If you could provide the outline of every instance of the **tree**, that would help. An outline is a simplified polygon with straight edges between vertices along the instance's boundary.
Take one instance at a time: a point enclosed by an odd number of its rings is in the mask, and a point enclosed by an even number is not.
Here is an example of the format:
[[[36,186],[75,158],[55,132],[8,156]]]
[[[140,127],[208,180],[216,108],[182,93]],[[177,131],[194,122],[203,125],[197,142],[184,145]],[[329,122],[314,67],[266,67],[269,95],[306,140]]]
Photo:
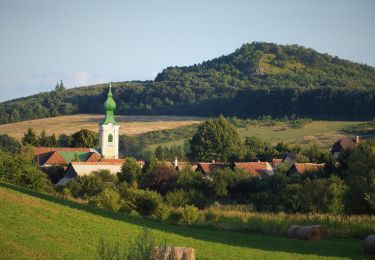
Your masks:
[[[5,134],[1,134],[3,135],[0,135],[0,149],[11,153],[14,154],[18,152],[19,152],[21,145],[18,141],[11,137]]]
[[[81,130],[71,135],[68,142],[70,147],[97,147],[98,145],[98,135],[96,132],[88,130],[89,129],[81,129]]]
[[[236,128],[232,125],[221,115],[221,116],[216,119],[210,119],[208,120],[198,127],[197,131],[190,141],[190,149],[189,156],[192,161],[209,161],[213,160],[226,161],[236,158],[241,157],[243,153],[243,150],[240,136]]]
[[[121,182],[125,181],[129,184],[132,185],[136,183],[141,173],[141,169],[138,163],[134,158],[128,157],[124,159],[126,160],[125,161],[121,168],[121,170],[118,174],[119,182]]]
[[[24,135],[24,136],[21,141],[22,141],[22,144],[25,145],[30,144],[28,145],[36,146],[38,144],[38,140],[36,135],[32,128],[28,128],[27,134],[26,132]]]
[[[45,130],[43,129],[39,137],[38,138],[38,146],[47,147],[51,146],[49,145],[49,141],[46,134]]]
[[[348,162],[348,167],[346,181],[348,188],[346,195],[346,209],[348,213],[363,214],[375,214],[375,138],[373,138],[360,144],[352,150]]]

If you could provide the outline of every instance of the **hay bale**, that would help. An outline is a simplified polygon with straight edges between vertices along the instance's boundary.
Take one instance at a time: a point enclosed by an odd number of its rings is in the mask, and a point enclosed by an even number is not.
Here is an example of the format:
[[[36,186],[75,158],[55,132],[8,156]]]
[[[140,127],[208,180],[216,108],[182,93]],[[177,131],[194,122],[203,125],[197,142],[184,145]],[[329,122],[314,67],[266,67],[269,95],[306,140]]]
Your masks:
[[[363,242],[363,248],[365,253],[368,254],[375,254],[375,235],[370,235],[366,237]]]
[[[298,238],[298,229],[301,227],[298,225],[293,225],[289,227],[287,231],[288,238],[294,238],[294,239]]]
[[[153,256],[152,259],[155,260],[165,260],[169,259],[178,260],[195,260],[195,250],[194,248],[186,247],[155,247],[153,252]]]
[[[325,233],[323,228],[319,225],[315,225],[311,226],[303,226],[299,228],[297,232],[298,236],[299,239],[306,240],[320,240],[324,237]]]

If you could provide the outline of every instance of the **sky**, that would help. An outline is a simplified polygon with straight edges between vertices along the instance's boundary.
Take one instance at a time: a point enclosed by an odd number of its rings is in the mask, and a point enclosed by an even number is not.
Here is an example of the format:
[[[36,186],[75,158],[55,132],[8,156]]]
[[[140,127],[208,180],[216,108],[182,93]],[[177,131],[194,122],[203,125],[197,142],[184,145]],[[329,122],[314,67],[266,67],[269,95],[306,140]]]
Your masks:
[[[280,44],[297,44],[346,59],[375,66],[375,0],[266,0],[262,1],[240,0],[157,0],[112,1],[82,0],[0,0],[0,102],[41,92],[53,90],[60,79],[67,88],[109,82],[136,80],[153,80],[158,73],[168,66],[184,66],[196,64],[234,51],[245,43],[256,41],[272,42]]]

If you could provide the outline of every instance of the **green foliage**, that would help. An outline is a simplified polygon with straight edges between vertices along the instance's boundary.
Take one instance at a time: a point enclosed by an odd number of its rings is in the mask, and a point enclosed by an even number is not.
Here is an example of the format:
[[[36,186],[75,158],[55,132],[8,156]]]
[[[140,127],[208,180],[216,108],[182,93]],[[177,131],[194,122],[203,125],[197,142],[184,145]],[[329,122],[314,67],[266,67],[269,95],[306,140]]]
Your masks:
[[[38,169],[38,167],[33,164],[31,160],[26,157],[22,156],[22,154],[13,155],[4,151],[0,150],[0,181],[6,182],[39,191],[51,191],[52,187],[50,182],[47,178],[47,175]]]
[[[20,151],[21,145],[18,141],[11,137],[5,134],[1,134],[0,137],[0,150],[3,150],[13,154],[17,153]]]
[[[123,187],[120,191],[120,197],[124,200],[125,204],[123,206],[123,210],[129,212],[132,210],[136,210],[138,212],[142,215],[147,216],[154,215],[158,215],[158,209],[163,206],[163,203],[161,195],[155,191],[145,190],[134,188],[129,188]]]
[[[71,135],[68,142],[69,147],[97,147],[98,145],[99,138],[97,132],[92,131],[87,129],[81,129],[81,130]]]
[[[91,199],[90,202],[91,203],[96,206],[100,208],[103,208],[112,210],[116,212],[120,209],[121,206],[120,201],[120,197],[117,191],[114,190],[110,188],[105,188],[101,193]]]
[[[111,188],[115,186],[117,182],[117,176],[113,175],[107,170],[99,170],[91,173],[92,174],[81,176],[82,177],[77,176],[75,179],[68,182],[67,187],[70,191],[73,196],[76,197],[86,198],[95,196],[99,194],[106,188]]]
[[[181,207],[177,210],[175,214],[176,214],[178,222],[186,224],[192,224],[196,222],[200,217],[199,209],[194,206],[190,205],[184,205],[186,206]]]
[[[375,137],[358,145],[351,153],[348,162],[347,176],[346,180],[348,187],[348,191],[346,195],[346,209],[348,213],[365,214],[375,214]]]
[[[129,185],[134,185],[140,177],[141,171],[141,169],[138,163],[134,158],[126,157],[125,160],[124,164],[122,165],[121,170],[118,174],[117,176],[118,176],[120,182],[126,181]]]
[[[243,150],[240,136],[236,128],[232,125],[222,116],[221,116],[216,119],[210,119],[198,127],[197,131],[190,141],[190,151],[189,156],[192,161],[210,161],[214,159],[220,161],[226,161],[241,157]]]
[[[22,139],[22,144],[25,145],[29,145],[36,146],[38,142],[37,136],[36,135],[32,128],[28,128],[28,129],[27,133],[25,133],[23,138]]]
[[[171,165],[168,164],[164,162],[160,163],[156,163],[156,166],[152,166],[152,170],[146,169],[144,171],[146,176],[143,178],[147,177],[147,181],[143,182],[143,186],[157,191],[162,194],[164,194],[169,190],[173,189],[176,185],[177,175],[175,168]]]
[[[184,206],[188,204],[189,204],[189,196],[188,192],[184,191],[180,189],[176,189],[178,190],[171,191],[166,194],[165,199],[166,203],[172,207],[176,207],[175,208]]]

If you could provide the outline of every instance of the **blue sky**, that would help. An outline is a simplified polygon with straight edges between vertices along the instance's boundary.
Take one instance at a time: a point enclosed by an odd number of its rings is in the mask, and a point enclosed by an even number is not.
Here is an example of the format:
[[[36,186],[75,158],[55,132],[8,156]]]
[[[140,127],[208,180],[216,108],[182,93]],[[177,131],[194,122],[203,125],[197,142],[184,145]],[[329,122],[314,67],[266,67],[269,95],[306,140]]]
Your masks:
[[[0,101],[29,95],[53,89],[59,79],[63,79],[66,87],[71,87],[113,81],[140,80],[153,79],[164,67],[173,66],[190,65],[230,53],[246,42],[259,41],[273,42],[283,44],[298,44],[347,59],[375,66],[375,0],[313,0],[284,0],[246,1],[234,0],[220,1],[200,0],[118,1],[70,0],[59,1],[55,0],[0,0]]]

